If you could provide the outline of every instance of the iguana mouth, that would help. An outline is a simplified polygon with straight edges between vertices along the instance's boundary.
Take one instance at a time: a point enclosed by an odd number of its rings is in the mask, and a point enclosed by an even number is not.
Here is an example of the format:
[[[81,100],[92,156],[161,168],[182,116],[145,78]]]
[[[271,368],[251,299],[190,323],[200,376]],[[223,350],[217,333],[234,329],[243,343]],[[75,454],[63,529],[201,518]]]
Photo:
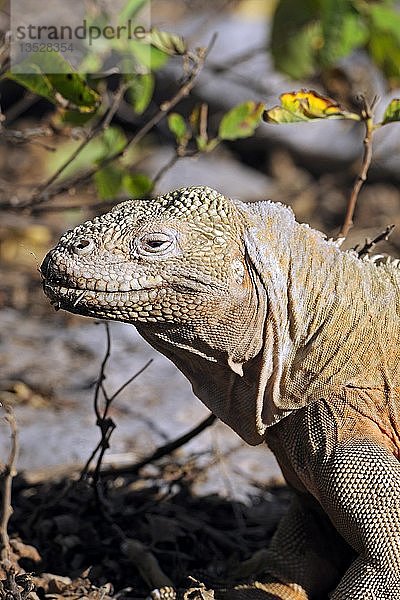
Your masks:
[[[157,286],[139,289],[121,290],[115,290],[111,291],[86,288],[81,288],[63,285],[52,281],[44,280],[43,285],[44,292],[49,298],[53,306],[57,309],[66,307],[71,308],[77,307],[84,299],[91,304],[96,304],[100,305],[104,304],[117,306],[128,302],[132,304],[139,304],[151,302],[165,293],[165,286]]]

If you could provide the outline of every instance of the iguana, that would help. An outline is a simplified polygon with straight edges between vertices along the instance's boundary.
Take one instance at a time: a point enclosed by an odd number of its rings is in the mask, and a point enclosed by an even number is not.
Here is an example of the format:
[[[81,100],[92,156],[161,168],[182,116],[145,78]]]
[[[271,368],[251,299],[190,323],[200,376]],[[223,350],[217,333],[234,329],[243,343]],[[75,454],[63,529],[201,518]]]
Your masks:
[[[148,200],[130,200],[66,233],[42,263],[44,291],[56,306],[83,315],[132,323],[150,344],[171,359],[191,382],[195,394],[220,418],[252,446],[266,441],[275,454],[289,485],[296,491],[291,508],[281,522],[263,559],[255,582],[228,592],[226,599],[301,600],[330,597],[334,600],[400,599],[400,269],[394,264],[377,264],[371,259],[360,260],[354,251],[342,251],[336,244],[306,225],[297,223],[291,210],[278,203],[267,201],[246,204],[229,198],[208,187],[188,187]]]

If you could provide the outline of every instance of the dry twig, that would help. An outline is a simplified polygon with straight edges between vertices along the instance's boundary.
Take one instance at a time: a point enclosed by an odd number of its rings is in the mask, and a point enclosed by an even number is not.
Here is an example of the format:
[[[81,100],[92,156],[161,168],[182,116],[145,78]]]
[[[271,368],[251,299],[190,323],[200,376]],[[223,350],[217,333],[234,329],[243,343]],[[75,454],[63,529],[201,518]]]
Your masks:
[[[394,224],[386,226],[386,229],[371,240],[367,239],[364,244],[359,250],[357,246],[354,249],[357,253],[360,258],[369,254],[375,246],[375,245],[381,241],[387,240],[391,234],[395,226]]]
[[[14,415],[10,407],[6,407],[6,414],[5,419],[9,425],[11,433],[11,446],[8,461],[4,466],[0,476],[1,494],[0,536],[0,557],[2,561],[9,561],[11,551],[8,533],[8,526],[9,520],[13,512],[12,505],[12,484],[13,478],[16,474],[15,466],[18,454],[18,434],[16,422]]]
[[[211,414],[199,423],[193,428],[181,436],[159,447],[152,453],[144,458],[140,461],[131,465],[125,465],[113,468],[113,473],[124,474],[136,474],[143,467],[172,453],[172,452],[186,444],[209,427],[214,424],[217,418],[214,414]]]
[[[360,190],[367,178],[368,171],[372,160],[372,138],[374,130],[373,117],[373,111],[378,99],[375,97],[370,105],[363,95],[361,99],[362,104],[361,117],[365,127],[365,134],[363,142],[364,146],[364,152],[361,167],[353,186],[348,203],[343,223],[337,238],[346,238],[350,229],[353,224],[353,217]]]
[[[86,478],[90,472],[92,476],[94,485],[97,486],[99,481],[102,462],[105,452],[109,448],[111,436],[116,427],[113,419],[109,417],[109,412],[113,402],[130,383],[131,383],[151,364],[152,360],[150,360],[140,369],[125,382],[110,396],[103,385],[106,378],[105,370],[111,354],[111,338],[109,325],[106,321],[105,325],[106,333],[106,351],[100,367],[99,375],[96,382],[94,397],[94,409],[96,416],[96,425],[100,428],[101,438],[82,470],[80,477],[81,480]],[[97,459],[95,467],[93,471],[90,470],[90,466],[97,454]],[[103,410],[100,407],[100,391],[103,397],[104,403]]]
[[[121,149],[105,158],[97,164],[85,171],[63,181],[58,185],[53,185],[60,176],[93,137],[106,128],[109,124],[117,109],[124,92],[122,87],[116,95],[105,120],[91,130],[79,146],[68,159],[45,183],[38,187],[30,198],[24,202],[11,203],[7,202],[0,203],[0,208],[31,209],[49,200],[58,194],[66,192],[78,185],[84,184],[90,180],[94,174],[117,159],[124,157],[129,149],[137,144],[183,99],[190,94],[203,67],[207,56],[214,43],[214,35],[208,47],[198,48],[195,53],[191,53],[186,57],[191,61],[192,66],[187,76],[175,94],[168,100],[162,103],[158,110],[136,133]]]

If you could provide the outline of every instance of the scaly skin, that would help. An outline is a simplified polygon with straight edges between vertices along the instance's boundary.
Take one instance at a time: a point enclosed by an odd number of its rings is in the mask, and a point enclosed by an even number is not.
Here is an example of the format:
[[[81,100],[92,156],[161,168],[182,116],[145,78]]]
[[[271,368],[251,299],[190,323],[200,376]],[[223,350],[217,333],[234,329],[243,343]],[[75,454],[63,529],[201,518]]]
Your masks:
[[[262,560],[255,563],[256,581],[247,588],[240,586],[223,597],[233,599],[255,599],[307,600],[325,598],[330,591],[332,600],[383,600],[400,598],[400,409],[400,291],[400,270],[394,265],[378,265],[341,250],[317,231],[296,223],[290,209],[270,202],[246,204],[228,199],[206,186],[182,189],[149,201],[129,201],[65,234],[43,262],[44,291],[58,307],[84,315],[133,323],[145,339],[173,361],[192,383],[196,396],[252,446],[266,441],[276,455],[287,481],[297,493],[290,512],[283,520]]]

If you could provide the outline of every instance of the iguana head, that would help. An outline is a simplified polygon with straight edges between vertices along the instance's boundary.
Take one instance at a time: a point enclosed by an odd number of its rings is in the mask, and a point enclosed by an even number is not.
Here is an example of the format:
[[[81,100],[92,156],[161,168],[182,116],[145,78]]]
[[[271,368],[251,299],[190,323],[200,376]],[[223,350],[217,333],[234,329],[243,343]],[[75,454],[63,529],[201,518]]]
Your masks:
[[[178,190],[151,200],[135,200],[122,203],[109,212],[79,226],[63,235],[55,248],[48,253],[41,267],[44,290],[56,307],[87,316],[128,322],[140,326],[141,330],[173,331],[176,344],[181,337],[204,354],[213,354],[204,347],[210,344],[215,351],[228,355],[234,363],[242,361],[242,352],[248,355],[254,351],[249,347],[240,349],[245,333],[234,339],[235,332],[249,327],[258,307],[252,300],[254,292],[250,274],[245,265],[245,249],[243,237],[246,222],[232,200],[207,187],[193,187]],[[247,346],[253,346],[252,340],[247,340]]]
[[[223,196],[205,186],[179,190],[152,200],[135,200],[122,203],[106,214],[88,221],[63,235],[55,248],[48,253],[41,267],[46,295],[61,308],[84,315],[131,322],[178,322],[191,320],[201,312],[209,312],[209,302],[224,301],[233,296],[241,301],[245,292],[243,281],[245,273],[240,232],[243,225],[238,220],[234,205]]]

